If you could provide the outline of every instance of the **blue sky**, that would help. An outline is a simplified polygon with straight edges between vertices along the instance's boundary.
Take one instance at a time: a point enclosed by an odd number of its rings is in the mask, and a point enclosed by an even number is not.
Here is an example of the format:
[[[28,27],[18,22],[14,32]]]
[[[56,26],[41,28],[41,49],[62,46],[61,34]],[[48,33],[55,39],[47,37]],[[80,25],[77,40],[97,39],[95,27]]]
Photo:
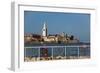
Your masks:
[[[24,32],[27,33],[36,33],[41,34],[42,32],[43,23],[46,22],[47,24],[48,30],[48,34],[59,34],[63,32],[64,32],[70,35],[73,35],[81,41],[86,41],[86,42],[90,41],[90,14],[76,13],[66,13],[50,12],[42,12],[28,11],[24,11]]]

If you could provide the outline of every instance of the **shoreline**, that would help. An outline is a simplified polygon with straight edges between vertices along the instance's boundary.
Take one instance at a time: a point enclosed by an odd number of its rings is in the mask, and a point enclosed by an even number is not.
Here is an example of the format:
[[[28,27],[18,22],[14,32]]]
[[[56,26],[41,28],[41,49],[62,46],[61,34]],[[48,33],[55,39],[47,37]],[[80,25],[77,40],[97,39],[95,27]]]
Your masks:
[[[74,59],[72,60],[77,59],[90,59],[90,56],[78,56],[80,57],[74,56],[71,56],[67,57],[63,57],[59,58],[55,57],[56,58],[48,57],[44,58],[46,57],[35,57],[29,58],[31,57],[25,57],[24,60],[25,62],[29,62],[42,61],[47,61],[60,60],[68,60],[72,59],[70,60]]]
[[[68,44],[64,43],[59,44],[57,43],[41,43],[43,44],[39,43],[24,43],[24,47],[33,46],[73,46],[77,45],[75,46],[86,45],[90,45],[90,43],[78,42],[80,43],[66,43]]]

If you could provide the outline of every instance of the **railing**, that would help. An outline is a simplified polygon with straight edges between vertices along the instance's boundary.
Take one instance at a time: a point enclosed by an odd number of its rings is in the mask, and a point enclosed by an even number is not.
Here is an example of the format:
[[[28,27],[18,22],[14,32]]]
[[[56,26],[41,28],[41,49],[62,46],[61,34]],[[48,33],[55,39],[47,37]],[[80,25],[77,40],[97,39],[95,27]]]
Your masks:
[[[61,59],[75,59],[86,58],[90,58],[90,45],[83,45],[79,46],[80,45],[76,46],[40,46],[28,47],[24,47],[24,55],[25,61],[33,61],[42,60],[46,60]]]

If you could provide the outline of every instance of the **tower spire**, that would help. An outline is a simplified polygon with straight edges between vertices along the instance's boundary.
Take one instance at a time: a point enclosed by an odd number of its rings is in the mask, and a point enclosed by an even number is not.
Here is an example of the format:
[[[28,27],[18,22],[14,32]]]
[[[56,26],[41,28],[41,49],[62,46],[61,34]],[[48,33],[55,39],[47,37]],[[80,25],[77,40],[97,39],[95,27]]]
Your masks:
[[[47,35],[47,27],[46,22],[44,22],[42,32],[42,36],[46,37]]]

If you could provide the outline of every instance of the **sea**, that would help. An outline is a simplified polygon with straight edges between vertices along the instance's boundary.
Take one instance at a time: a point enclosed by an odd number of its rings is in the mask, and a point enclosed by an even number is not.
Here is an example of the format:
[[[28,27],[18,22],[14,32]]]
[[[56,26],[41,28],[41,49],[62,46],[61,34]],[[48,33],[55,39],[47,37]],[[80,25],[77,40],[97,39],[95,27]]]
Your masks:
[[[68,56],[90,56],[91,51],[90,53],[91,49],[90,51],[90,43],[85,43],[81,42],[79,43],[67,43],[69,44],[61,43],[60,44],[54,43],[43,43],[45,44],[37,43],[25,43],[24,46],[24,56],[27,57],[41,57],[46,56],[51,57],[53,54],[54,57],[59,56],[63,56],[61,57]]]

